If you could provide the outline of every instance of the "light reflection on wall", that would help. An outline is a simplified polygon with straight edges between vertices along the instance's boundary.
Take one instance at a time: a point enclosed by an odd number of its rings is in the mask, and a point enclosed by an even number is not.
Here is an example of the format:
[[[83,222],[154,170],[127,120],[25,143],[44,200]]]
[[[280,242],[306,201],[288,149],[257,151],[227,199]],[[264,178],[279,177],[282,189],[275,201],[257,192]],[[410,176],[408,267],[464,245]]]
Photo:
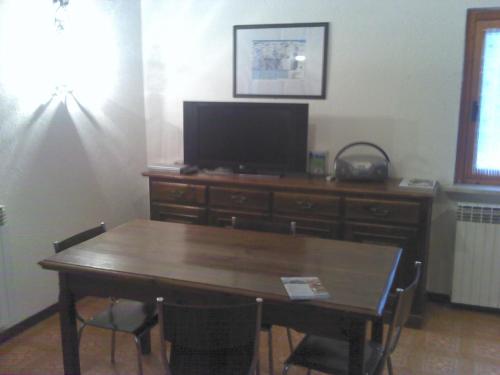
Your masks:
[[[49,1],[33,1],[29,2],[9,1],[2,6],[4,11],[0,13],[0,45],[2,45],[0,71],[0,87],[4,91],[4,95],[15,98],[19,106],[29,111],[37,107],[41,102],[46,102],[53,89],[53,68],[51,58],[53,54],[53,9]]]
[[[2,52],[2,62],[0,66],[0,86],[7,95],[15,97],[24,110],[29,111],[48,100],[53,95],[64,97],[67,91],[71,91],[85,105],[93,106],[101,104],[106,97],[111,94],[115,84],[117,73],[117,52],[113,24],[111,18],[94,4],[83,0],[70,0],[67,10],[67,14],[64,32],[57,32],[54,22],[56,6],[49,1],[30,0],[28,1],[11,1],[7,4],[9,16],[0,17],[0,31],[1,45],[7,46]]]
[[[147,121],[148,153],[149,162],[169,162],[182,159],[182,124],[182,98],[203,98],[207,100],[214,99],[218,91],[231,86],[220,82],[214,82],[212,78],[215,72],[229,72],[231,68],[231,61],[226,52],[232,49],[230,28],[223,27],[224,33],[220,32],[220,26],[214,21],[224,13],[227,2],[221,1],[204,1],[194,0],[172,1],[142,0],[141,4],[142,26],[142,42],[144,65],[145,108]],[[196,14],[196,22],[191,21]],[[207,37],[215,34],[215,38]]]
[[[68,6],[68,16],[63,37],[61,41],[63,48],[59,48],[61,61],[65,61],[60,72],[60,82],[68,87],[83,105],[100,105],[112,92],[117,78],[117,61],[116,40],[111,17],[93,4],[82,0],[71,0]]]

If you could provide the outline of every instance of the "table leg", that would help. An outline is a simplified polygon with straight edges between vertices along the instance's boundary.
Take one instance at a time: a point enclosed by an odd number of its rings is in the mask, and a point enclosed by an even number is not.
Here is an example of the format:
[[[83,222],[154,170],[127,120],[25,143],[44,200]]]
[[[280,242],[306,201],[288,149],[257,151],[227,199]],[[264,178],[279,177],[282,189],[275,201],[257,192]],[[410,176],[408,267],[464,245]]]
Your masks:
[[[76,322],[76,315],[75,298],[69,289],[67,282],[67,275],[63,273],[59,273],[59,286],[60,290],[59,295],[59,308],[60,324],[62,344],[64,370],[64,374],[69,375],[80,375],[80,368],[77,327]]]
[[[371,336],[372,341],[376,342],[377,343],[382,344],[383,340],[383,318],[373,319],[372,324]]]
[[[350,325],[349,334],[349,362],[348,375],[364,375],[364,357],[366,334],[366,321],[361,321],[353,320]]]
[[[151,336],[150,331],[146,332],[138,339],[140,340],[141,352],[143,354],[150,354],[151,352]]]

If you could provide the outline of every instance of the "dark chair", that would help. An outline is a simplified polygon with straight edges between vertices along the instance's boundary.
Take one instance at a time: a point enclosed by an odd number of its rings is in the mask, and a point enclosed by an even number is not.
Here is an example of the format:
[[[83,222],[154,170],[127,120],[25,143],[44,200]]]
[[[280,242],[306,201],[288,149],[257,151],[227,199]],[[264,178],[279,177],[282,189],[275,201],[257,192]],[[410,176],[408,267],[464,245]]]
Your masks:
[[[347,340],[343,340],[327,338],[311,335],[306,335],[289,358],[285,362],[285,366],[282,374],[286,374],[291,365],[295,365],[307,368],[309,375],[311,370],[319,371],[324,373],[337,375],[348,374],[349,348],[349,344]],[[420,277],[422,263],[417,261],[415,264],[415,277],[411,284],[405,289],[397,289],[397,298],[395,307],[386,337],[385,345],[372,341],[367,342],[365,349],[365,356],[364,360],[365,374],[372,375],[381,375],[386,363],[390,375],[393,375],[392,365],[390,356],[396,348],[399,339],[403,328],[409,317],[414,295],[417,288]]]
[[[233,229],[250,230],[272,233],[277,233],[295,235],[296,233],[296,222],[292,221],[289,224],[255,220],[249,219],[244,219],[233,216],[231,219],[231,225]],[[262,330],[268,333],[268,351],[269,371],[269,375],[273,375],[274,373],[272,335],[272,326],[268,324],[262,324]],[[290,352],[293,352],[293,342],[290,328],[287,327],[286,331],[287,333],[288,343],[290,348]]]
[[[161,360],[167,375],[254,375],[257,365],[259,349],[259,337],[262,309],[262,299],[257,298],[255,303],[251,303],[225,306],[190,306],[165,303],[163,297],[157,297],[157,307],[159,319]],[[170,341],[170,359],[167,358],[166,341]]]
[[[88,319],[84,319],[77,311],[77,319],[81,324],[78,333],[78,345],[80,345],[81,338],[85,327],[90,326],[112,330],[111,345],[111,363],[115,362],[115,335],[117,331],[129,333],[133,335],[137,350],[138,373],[142,375],[141,344],[141,339],[157,322],[157,317],[154,303],[146,303],[124,299],[118,300],[110,297],[110,304],[107,309]],[[53,244],[56,254],[71,247],[93,238],[105,232],[106,228],[103,222],[100,225]]]

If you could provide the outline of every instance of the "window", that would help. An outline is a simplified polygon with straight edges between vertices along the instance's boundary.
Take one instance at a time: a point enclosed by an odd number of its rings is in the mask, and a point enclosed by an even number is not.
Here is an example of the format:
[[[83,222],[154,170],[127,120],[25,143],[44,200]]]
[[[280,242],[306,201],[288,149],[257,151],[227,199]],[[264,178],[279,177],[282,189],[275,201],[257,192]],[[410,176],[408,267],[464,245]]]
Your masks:
[[[500,184],[500,9],[473,9],[468,11],[462,92],[455,178],[456,182],[463,183],[492,184]]]

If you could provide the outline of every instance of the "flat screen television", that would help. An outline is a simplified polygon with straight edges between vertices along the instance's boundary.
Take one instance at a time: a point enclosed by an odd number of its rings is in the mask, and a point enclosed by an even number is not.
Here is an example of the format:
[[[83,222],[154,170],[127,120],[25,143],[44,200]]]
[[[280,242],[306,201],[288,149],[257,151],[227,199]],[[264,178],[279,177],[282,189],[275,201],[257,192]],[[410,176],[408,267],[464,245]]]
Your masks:
[[[191,165],[195,165],[201,168],[229,168],[238,173],[268,173],[283,174],[289,172],[306,172],[308,124],[308,104],[237,102],[209,102],[185,101],[184,106],[184,163]]]

